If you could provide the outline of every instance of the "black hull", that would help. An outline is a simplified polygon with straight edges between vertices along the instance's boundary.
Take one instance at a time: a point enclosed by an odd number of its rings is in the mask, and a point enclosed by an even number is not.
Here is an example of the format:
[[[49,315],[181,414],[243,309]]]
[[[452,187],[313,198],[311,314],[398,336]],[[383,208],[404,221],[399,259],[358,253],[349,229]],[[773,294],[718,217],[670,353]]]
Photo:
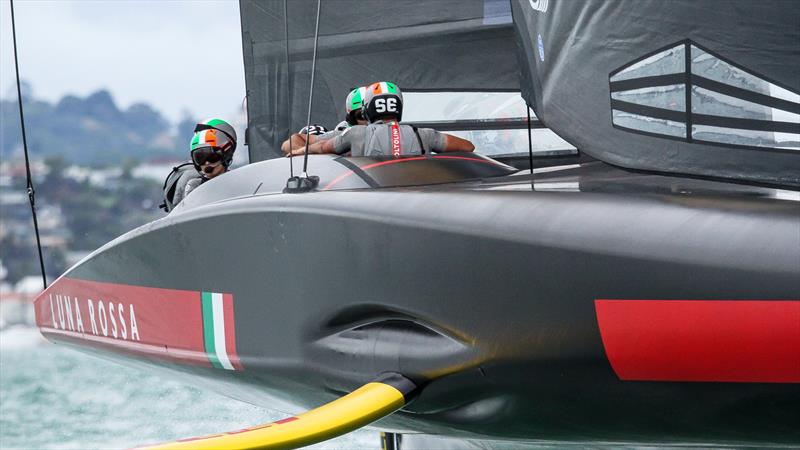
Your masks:
[[[685,362],[690,375],[664,375],[664,379],[627,379],[614,364],[598,315],[603,299],[641,301],[747,302],[742,304],[796,305],[800,296],[800,202],[775,198],[797,193],[701,181],[634,174],[593,163],[584,167],[537,175],[535,192],[525,176],[435,187],[249,196],[184,209],[114,240],[68,272],[37,300],[37,320],[47,338],[222,383],[226,394],[261,406],[292,412],[325,403],[389,371],[401,373],[425,386],[415,402],[377,424],[384,429],[480,440],[755,445],[800,443],[800,368],[790,364],[780,376],[751,368],[724,372],[690,372],[703,361]],[[52,295],[82,297],[62,287],[71,280],[171,290],[231,293],[234,300],[236,349],[242,370],[221,370],[119,347],[115,341],[62,330],[49,314]],[[800,356],[799,341],[789,341],[788,353]],[[170,323],[177,329],[186,326],[177,315]],[[141,333],[154,324],[140,318]],[[202,187],[213,199],[214,182]]]

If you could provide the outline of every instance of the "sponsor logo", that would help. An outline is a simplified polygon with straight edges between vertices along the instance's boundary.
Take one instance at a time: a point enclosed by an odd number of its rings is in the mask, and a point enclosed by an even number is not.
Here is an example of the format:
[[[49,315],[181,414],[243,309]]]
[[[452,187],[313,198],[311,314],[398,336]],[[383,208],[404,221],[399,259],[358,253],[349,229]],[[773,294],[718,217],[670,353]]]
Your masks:
[[[394,158],[399,158],[401,155],[401,143],[400,130],[398,125],[396,122],[391,124],[391,136],[392,154]]]
[[[227,370],[243,370],[236,349],[236,333],[233,295],[229,293],[203,292],[145,287],[62,278],[36,299],[35,306],[37,324],[44,335],[55,341],[66,340],[90,346],[108,348],[126,353]]]
[[[546,12],[548,8],[549,0],[529,0],[529,3],[532,9],[544,13]]]
[[[612,126],[622,131],[695,144],[699,143],[729,148],[734,147],[755,150],[773,149],[800,151],[800,115],[798,109],[800,94],[777,85],[752,70],[687,39],[646,54],[609,73],[609,86]],[[682,61],[689,57],[693,59],[691,63],[668,69],[665,61]],[[687,150],[679,145],[670,149],[677,152]]]
[[[98,299],[81,299],[68,295],[51,294],[48,298],[52,321],[52,328],[59,330],[72,331],[117,339],[141,341],[134,305],[120,302]]]

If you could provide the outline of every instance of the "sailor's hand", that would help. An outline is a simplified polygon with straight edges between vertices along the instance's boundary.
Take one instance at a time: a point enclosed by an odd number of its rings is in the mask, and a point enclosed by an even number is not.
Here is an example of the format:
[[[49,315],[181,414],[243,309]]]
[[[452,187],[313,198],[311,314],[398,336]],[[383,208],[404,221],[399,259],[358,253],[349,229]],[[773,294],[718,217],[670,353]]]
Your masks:
[[[288,156],[291,157],[291,156],[295,156],[304,155],[305,153],[305,147],[299,147],[301,148],[293,149],[291,152]]]

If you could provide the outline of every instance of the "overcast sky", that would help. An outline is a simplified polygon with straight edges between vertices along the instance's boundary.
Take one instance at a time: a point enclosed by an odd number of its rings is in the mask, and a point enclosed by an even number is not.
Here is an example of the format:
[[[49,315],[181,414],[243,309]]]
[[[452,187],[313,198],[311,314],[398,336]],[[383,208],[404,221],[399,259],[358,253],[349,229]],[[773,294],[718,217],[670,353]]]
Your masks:
[[[36,97],[54,102],[67,93],[83,96],[102,88],[108,89],[121,108],[136,102],[148,102],[175,123],[186,109],[195,117],[228,116],[239,110],[245,93],[238,0],[136,0],[14,0],[21,78],[31,83]],[[0,0],[0,94],[6,99],[11,92],[16,96],[11,23],[9,0]]]

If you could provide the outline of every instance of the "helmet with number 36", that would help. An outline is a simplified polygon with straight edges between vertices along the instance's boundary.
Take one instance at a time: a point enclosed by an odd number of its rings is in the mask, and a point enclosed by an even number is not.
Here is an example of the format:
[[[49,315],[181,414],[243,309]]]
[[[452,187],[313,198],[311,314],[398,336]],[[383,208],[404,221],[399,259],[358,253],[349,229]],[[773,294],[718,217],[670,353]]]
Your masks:
[[[403,99],[402,92],[396,84],[389,82],[376,82],[367,87],[365,96],[363,100],[363,116],[371,123],[381,120],[393,120],[400,121],[402,117],[403,103]]]

